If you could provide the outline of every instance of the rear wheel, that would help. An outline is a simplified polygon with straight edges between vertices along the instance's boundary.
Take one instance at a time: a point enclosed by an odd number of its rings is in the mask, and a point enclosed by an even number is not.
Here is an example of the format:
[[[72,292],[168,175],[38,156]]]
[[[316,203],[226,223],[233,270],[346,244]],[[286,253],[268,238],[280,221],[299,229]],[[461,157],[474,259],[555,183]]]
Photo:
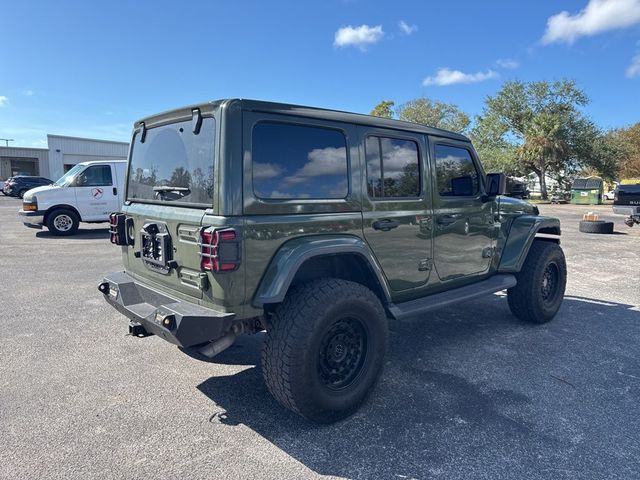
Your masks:
[[[282,304],[277,307],[268,330],[262,354],[262,365],[265,382],[271,393],[281,404],[308,419],[320,423],[330,423],[351,415],[365,399],[379,378],[382,369],[387,340],[387,319],[379,299],[367,288],[357,283],[336,279],[326,278],[313,281],[292,289]]]
[[[79,225],[79,217],[74,211],[67,209],[57,209],[47,215],[46,225],[51,234],[58,236],[67,236],[75,234],[77,232]]]
[[[561,247],[556,243],[544,241],[534,241],[530,249],[522,269],[517,275],[517,285],[507,291],[509,307],[514,315],[520,319],[528,322],[541,324],[549,321],[555,316],[563,301],[566,284],[566,261]]]

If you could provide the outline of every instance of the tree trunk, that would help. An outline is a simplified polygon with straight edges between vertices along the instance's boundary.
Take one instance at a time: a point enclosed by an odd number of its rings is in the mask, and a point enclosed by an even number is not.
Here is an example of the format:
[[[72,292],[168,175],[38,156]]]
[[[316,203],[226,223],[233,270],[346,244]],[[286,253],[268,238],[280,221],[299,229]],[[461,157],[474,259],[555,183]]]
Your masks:
[[[541,193],[541,197],[544,201],[548,199],[547,187],[546,182],[546,172],[544,168],[542,168],[536,173],[538,173],[540,184]]]

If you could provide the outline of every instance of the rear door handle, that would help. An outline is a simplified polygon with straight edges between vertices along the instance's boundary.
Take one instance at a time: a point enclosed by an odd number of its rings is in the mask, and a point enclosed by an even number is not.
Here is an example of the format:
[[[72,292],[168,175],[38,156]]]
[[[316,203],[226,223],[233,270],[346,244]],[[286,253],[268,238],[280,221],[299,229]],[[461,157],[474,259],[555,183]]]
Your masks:
[[[115,187],[113,187],[113,195],[117,195],[117,188]]]
[[[373,229],[384,231],[388,231],[392,229],[397,228],[400,224],[398,221],[389,219],[383,219],[381,220],[375,221],[372,225]]]
[[[454,215],[442,215],[438,217],[437,222],[440,225],[444,226],[452,224],[456,222],[458,218]]]

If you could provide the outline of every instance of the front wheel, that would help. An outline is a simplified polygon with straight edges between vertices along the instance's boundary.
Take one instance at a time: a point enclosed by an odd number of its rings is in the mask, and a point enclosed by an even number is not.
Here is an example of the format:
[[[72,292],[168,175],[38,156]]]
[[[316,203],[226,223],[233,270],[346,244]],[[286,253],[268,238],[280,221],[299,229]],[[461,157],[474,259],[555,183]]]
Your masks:
[[[320,423],[331,423],[351,415],[365,399],[377,381],[382,370],[387,341],[387,319],[380,301],[372,291],[357,283],[338,279],[326,278],[313,281],[293,288],[287,295],[284,302],[276,308],[268,329],[262,354],[262,365],[265,382],[271,393],[281,404],[308,419]]]
[[[75,234],[79,226],[79,217],[73,210],[59,208],[53,211],[47,216],[46,225],[52,235],[61,236],[67,236]]]
[[[507,291],[508,295],[508,302],[511,312],[520,319],[528,322],[540,324],[548,322],[556,315],[563,301],[566,285],[567,274],[565,257],[561,247],[556,243],[545,241],[534,241],[529,251],[523,267],[517,275],[517,285]]]

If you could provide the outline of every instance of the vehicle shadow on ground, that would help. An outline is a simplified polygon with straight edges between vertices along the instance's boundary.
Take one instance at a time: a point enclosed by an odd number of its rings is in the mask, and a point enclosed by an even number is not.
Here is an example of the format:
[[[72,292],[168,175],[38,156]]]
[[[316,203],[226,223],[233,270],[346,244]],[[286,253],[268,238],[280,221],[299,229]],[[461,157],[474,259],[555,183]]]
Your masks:
[[[242,424],[247,426],[318,474],[352,478],[377,478],[474,477],[474,469],[485,462],[503,463],[508,460],[514,478],[520,473],[525,478],[565,477],[567,473],[558,474],[556,467],[574,468],[571,464],[562,466],[562,458],[571,458],[576,449],[575,441],[566,437],[564,427],[549,428],[547,418],[574,400],[583,386],[574,380],[571,373],[590,358],[593,343],[574,347],[580,361],[567,348],[567,342],[579,340],[577,332],[592,340],[594,335],[606,336],[611,330],[611,323],[638,331],[640,313],[631,306],[567,296],[556,321],[540,326],[523,324],[510,315],[505,298],[495,295],[480,301],[459,306],[434,315],[426,322],[392,326],[386,366],[380,383],[370,398],[353,417],[333,425],[314,425],[282,408],[269,394],[263,382],[259,365],[230,376],[212,377],[197,387],[216,404],[211,411],[211,428],[227,428]],[[260,336],[255,336],[212,360],[226,364],[257,365],[260,358]],[[541,406],[538,390],[541,384],[544,389],[559,390],[558,396],[545,397]],[[596,462],[599,452],[595,449],[586,456]],[[566,419],[558,417],[551,424],[563,425]],[[547,359],[555,351],[556,358]]]
[[[109,229],[107,226],[106,228],[84,229],[79,229],[74,235],[68,236],[60,236],[52,235],[48,230],[44,230],[36,232],[36,237],[46,239],[54,239],[77,240],[88,240],[105,239],[105,240],[109,238]]]

